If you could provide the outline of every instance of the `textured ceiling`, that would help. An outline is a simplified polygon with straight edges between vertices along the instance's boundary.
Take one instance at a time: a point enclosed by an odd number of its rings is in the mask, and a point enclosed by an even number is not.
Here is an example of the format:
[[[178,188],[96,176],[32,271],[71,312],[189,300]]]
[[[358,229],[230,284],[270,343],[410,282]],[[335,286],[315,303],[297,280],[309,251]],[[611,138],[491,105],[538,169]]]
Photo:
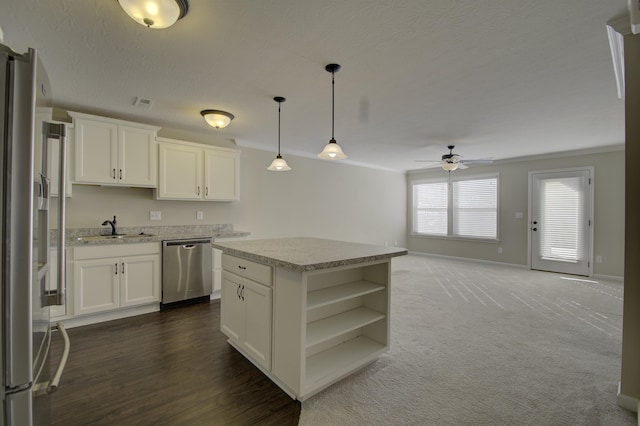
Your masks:
[[[607,21],[625,13],[627,0],[481,0],[190,0],[189,14],[168,30],[149,30],[129,19],[116,0],[1,0],[0,21],[6,44],[18,51],[36,47],[48,69],[59,107],[113,116],[236,141],[237,145],[277,150],[277,95],[288,99],[282,106],[282,153],[315,156],[331,137],[331,75],[323,68],[332,61],[344,67],[335,75],[336,107],[335,137],[353,162],[402,171],[425,167],[414,159],[438,159],[452,143],[463,157],[500,159],[622,144],[624,140],[624,102],[618,99],[605,25]],[[223,109],[237,116],[230,126],[219,131],[208,127],[198,112],[203,109]],[[136,96],[154,100],[151,110],[132,106]]]

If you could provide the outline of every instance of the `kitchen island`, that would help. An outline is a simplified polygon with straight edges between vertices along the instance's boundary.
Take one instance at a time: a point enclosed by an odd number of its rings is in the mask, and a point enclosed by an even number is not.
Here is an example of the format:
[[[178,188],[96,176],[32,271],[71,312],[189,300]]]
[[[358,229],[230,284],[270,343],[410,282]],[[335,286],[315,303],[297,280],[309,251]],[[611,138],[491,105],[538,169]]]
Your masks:
[[[391,258],[407,254],[407,249],[311,238],[285,238],[214,243],[214,247],[223,251],[223,264],[221,303],[221,330],[229,339],[229,343],[258,367],[290,396],[302,401],[375,360],[389,348]]]

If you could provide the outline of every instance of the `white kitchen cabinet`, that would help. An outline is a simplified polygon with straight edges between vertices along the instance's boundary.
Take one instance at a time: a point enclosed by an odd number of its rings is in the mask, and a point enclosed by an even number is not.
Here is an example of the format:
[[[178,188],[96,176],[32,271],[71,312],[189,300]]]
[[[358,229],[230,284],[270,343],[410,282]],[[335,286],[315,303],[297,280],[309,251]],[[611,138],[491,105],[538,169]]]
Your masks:
[[[79,247],[74,249],[74,315],[79,315],[95,313],[159,302],[160,298],[160,245],[156,243],[142,244],[112,245]]]
[[[252,360],[262,367],[267,370],[271,370],[272,302],[272,271],[271,267],[231,256],[223,255],[224,269],[222,273],[221,330],[229,338],[231,343],[235,345],[241,350],[250,355]],[[228,272],[228,270],[237,271],[237,273]]]
[[[159,127],[152,126],[73,112],[68,112],[74,119],[75,151],[75,175],[74,182],[85,184],[115,185],[145,187],[157,187],[157,151],[155,139]]]
[[[220,201],[229,200],[235,200],[239,199],[239,181],[238,176],[239,164],[239,156],[237,152],[218,149],[205,149],[204,152],[205,165],[204,170],[204,186],[205,190],[204,195],[204,200],[216,200]]]
[[[168,139],[158,138],[159,146],[159,166],[157,199],[164,200],[232,201],[239,199],[239,151],[231,149],[215,147]]]

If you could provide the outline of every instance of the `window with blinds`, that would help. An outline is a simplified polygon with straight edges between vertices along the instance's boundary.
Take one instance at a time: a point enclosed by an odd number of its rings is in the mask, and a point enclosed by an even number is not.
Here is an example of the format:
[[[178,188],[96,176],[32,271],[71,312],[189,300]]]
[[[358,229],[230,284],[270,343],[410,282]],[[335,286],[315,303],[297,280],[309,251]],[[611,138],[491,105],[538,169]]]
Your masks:
[[[497,239],[497,178],[493,178],[472,180],[466,180],[454,181],[452,185],[453,211],[454,218],[453,222],[454,228],[453,232],[454,236]]]
[[[414,232],[423,234],[440,235],[447,235],[448,231],[448,193],[447,182],[436,182],[432,183],[425,183],[413,186],[413,195],[414,207],[413,211],[414,225]]]
[[[470,238],[489,239],[496,240],[498,227],[498,175],[457,178],[451,182],[444,180],[440,181],[418,182],[413,184],[413,234]]]

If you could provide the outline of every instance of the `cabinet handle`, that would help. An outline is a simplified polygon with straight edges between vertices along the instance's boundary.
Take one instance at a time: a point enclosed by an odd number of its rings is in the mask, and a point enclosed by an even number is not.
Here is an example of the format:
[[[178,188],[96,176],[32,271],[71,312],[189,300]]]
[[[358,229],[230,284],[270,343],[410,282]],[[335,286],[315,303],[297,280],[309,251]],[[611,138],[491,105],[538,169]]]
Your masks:
[[[114,181],[116,178],[116,170],[115,168],[112,170],[113,176]]]
[[[116,262],[115,265],[115,275],[118,275],[118,266]]]
[[[236,292],[239,299],[241,298],[240,293],[241,286],[238,283],[237,291],[238,292]]]
[[[205,196],[208,196],[208,187],[205,187]]]
[[[245,287],[246,286],[242,285],[241,293],[241,297],[244,302],[245,298],[245,295],[244,290],[245,292]]]
[[[243,266],[239,265],[238,264],[239,269],[246,270],[247,268]]]
[[[123,177],[122,170],[123,169],[119,169],[119,178],[121,181]]]
[[[197,186],[197,195],[200,195],[200,186]]]
[[[121,271],[123,275],[125,272],[125,264],[126,263],[122,262],[122,269]]]

